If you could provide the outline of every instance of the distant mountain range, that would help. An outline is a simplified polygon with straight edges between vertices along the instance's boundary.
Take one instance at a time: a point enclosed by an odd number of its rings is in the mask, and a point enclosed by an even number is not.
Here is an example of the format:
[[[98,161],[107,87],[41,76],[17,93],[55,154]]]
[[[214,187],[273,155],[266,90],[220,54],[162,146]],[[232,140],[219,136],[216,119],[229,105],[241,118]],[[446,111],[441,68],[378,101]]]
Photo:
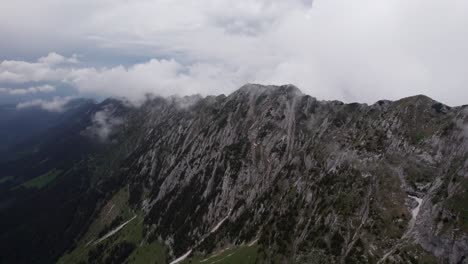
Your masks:
[[[55,113],[33,109],[17,110],[13,105],[0,108],[0,263],[355,263],[466,263],[468,255],[468,106],[449,107],[422,95],[391,101],[382,100],[372,105],[319,100],[304,94],[293,85],[267,86],[248,84],[228,96],[153,98],[138,107],[116,99],[109,99],[99,103],[82,99],[70,101],[63,112]]]

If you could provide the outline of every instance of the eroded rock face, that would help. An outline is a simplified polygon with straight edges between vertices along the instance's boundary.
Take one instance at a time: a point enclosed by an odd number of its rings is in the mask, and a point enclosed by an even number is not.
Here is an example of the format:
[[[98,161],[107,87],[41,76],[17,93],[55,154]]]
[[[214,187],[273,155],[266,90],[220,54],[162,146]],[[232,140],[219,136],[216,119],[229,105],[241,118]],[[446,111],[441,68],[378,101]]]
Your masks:
[[[327,263],[359,263],[427,261],[458,263],[468,257],[468,107],[450,108],[421,95],[393,102],[380,101],[373,105],[318,100],[302,93],[294,86],[271,86],[247,85],[230,95],[192,99],[190,104],[181,104],[176,100],[154,99],[132,113],[126,126],[134,135],[131,139],[133,146],[121,170],[125,174],[132,206],[144,211],[146,240],[161,240],[170,248],[174,259],[188,251],[208,253],[230,244],[247,244],[257,239],[266,259],[280,258],[285,263],[309,262]]]

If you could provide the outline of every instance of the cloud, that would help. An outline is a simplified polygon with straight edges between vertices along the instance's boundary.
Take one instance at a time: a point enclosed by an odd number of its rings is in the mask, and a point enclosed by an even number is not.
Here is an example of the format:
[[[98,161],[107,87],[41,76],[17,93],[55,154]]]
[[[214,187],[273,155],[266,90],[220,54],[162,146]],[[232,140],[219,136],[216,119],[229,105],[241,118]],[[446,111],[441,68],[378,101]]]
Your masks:
[[[163,96],[178,95],[190,95],[195,93],[199,93],[204,95],[211,94],[215,94],[233,89],[239,85],[242,81],[234,82],[239,73],[222,67],[224,65],[204,64],[197,64],[185,66],[174,60],[158,60],[154,59],[145,63],[137,64],[130,67],[116,66],[118,67],[100,69],[86,68],[74,70],[70,73],[68,78],[69,82],[76,86],[80,92],[90,94],[96,94],[106,96],[112,96],[125,97],[135,102],[142,100],[146,94],[154,94]]]
[[[69,58],[67,58],[57,53],[53,52],[52,52],[47,55],[47,56],[39,58],[38,60],[38,64],[39,63],[47,65],[55,65],[67,63],[78,63],[78,56],[75,54],[74,54]]]
[[[116,128],[124,123],[124,119],[118,116],[114,116],[115,112],[115,108],[109,105],[102,110],[95,113],[92,118],[92,125],[88,127],[84,133],[93,137],[97,137],[101,142],[107,142],[112,133]]]
[[[64,110],[64,108],[68,102],[73,98],[69,97],[55,97],[51,100],[35,99],[30,101],[18,103],[17,105],[17,109],[22,109],[36,107],[40,108],[47,111],[54,112],[60,112]]]
[[[30,82],[61,81],[65,78],[70,69],[68,65],[78,63],[76,54],[69,58],[66,58],[56,53],[52,52],[47,55],[47,56],[39,58],[36,62],[32,62],[13,60],[5,60],[0,62],[0,83],[25,83]]]
[[[44,93],[48,93],[53,92],[56,90],[54,86],[48,85],[43,85],[41,86],[35,86],[27,88],[0,88],[0,94],[5,93],[11,95],[22,95],[29,94]]]
[[[9,80],[16,83],[37,82],[59,82],[72,86],[83,95],[124,97],[135,103],[142,102],[147,94],[155,94],[161,96],[203,94],[201,95],[216,94],[231,91],[245,83],[246,73],[233,68],[229,68],[225,65],[212,63],[199,63],[184,65],[174,60],[154,59],[127,67],[121,66],[96,68],[92,67],[70,67],[69,65],[57,66],[58,61],[68,61],[64,57],[56,53],[52,53],[45,57],[40,58],[37,62],[15,61],[4,61],[0,63],[0,74],[6,72],[14,73],[15,78]],[[17,89],[5,88],[0,91],[12,94],[20,94],[53,91],[53,86],[46,86],[32,87],[28,89]]]
[[[181,0],[95,1],[88,0],[72,1],[45,0],[40,3],[28,3],[30,9],[19,8],[26,0],[7,2],[0,12],[0,33],[11,42],[0,42],[1,49],[21,54],[36,51],[35,59],[52,50],[56,52],[34,62],[30,60],[6,60],[0,63],[0,82],[23,83],[29,81],[65,82],[85,94],[125,96],[137,101],[147,93],[166,95],[211,94],[228,93],[248,82],[271,84],[294,83],[305,93],[323,99],[334,99],[372,103],[380,99],[395,99],[416,94],[425,94],[450,105],[466,104],[468,96],[466,66],[468,59],[468,30],[467,1],[408,0],[316,0],[312,1],[296,0],[287,1],[257,0],[230,1],[226,0],[204,0],[189,2]],[[94,61],[94,54],[106,54],[108,60],[84,66],[83,61]],[[60,54],[84,54],[80,63]],[[54,34],[50,33],[58,24],[67,29]],[[140,59],[128,61],[119,61],[119,56]],[[19,43],[36,43],[24,47]]]

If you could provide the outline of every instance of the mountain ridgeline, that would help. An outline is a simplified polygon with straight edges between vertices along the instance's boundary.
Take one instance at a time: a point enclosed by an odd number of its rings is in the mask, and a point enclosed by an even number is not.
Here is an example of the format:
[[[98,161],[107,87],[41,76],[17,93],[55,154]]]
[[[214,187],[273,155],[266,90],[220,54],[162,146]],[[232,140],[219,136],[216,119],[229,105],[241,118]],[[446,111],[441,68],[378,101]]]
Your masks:
[[[0,245],[4,251],[0,257],[3,263],[190,263],[466,263],[468,256],[468,106],[449,107],[424,96],[416,96],[394,101],[380,101],[372,105],[318,100],[302,93],[295,86],[265,86],[248,84],[228,96],[168,98],[152,98],[137,108],[112,99],[96,104],[90,104],[51,130],[32,152],[25,151],[23,143],[20,154],[0,164],[0,223],[3,227],[0,233]]]

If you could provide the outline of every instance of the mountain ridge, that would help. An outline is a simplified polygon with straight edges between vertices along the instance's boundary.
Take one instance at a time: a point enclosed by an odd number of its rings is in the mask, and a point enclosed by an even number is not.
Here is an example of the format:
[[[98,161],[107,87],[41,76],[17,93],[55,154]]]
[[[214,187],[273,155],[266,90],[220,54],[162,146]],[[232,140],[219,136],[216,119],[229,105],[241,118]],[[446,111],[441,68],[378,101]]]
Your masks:
[[[120,262],[137,263],[147,250],[154,252],[150,258],[160,263],[175,261],[198,263],[212,257],[215,262],[217,253],[227,261],[234,256],[246,263],[381,263],[386,261],[398,263],[462,263],[468,253],[468,218],[465,214],[468,182],[468,112],[465,107],[448,107],[424,96],[415,96],[395,101],[379,101],[371,105],[318,100],[301,92],[295,86],[265,86],[248,84],[228,96],[173,98],[153,98],[139,107],[110,113],[125,121],[114,127],[101,158],[92,162],[97,167],[89,172],[89,189],[101,193],[95,208],[89,206],[88,211],[93,212],[67,252],[60,258],[59,263],[89,262],[93,263]],[[93,115],[116,101],[108,101],[88,116],[90,120],[81,129],[89,128]],[[101,242],[92,244],[108,235],[113,234]]]

